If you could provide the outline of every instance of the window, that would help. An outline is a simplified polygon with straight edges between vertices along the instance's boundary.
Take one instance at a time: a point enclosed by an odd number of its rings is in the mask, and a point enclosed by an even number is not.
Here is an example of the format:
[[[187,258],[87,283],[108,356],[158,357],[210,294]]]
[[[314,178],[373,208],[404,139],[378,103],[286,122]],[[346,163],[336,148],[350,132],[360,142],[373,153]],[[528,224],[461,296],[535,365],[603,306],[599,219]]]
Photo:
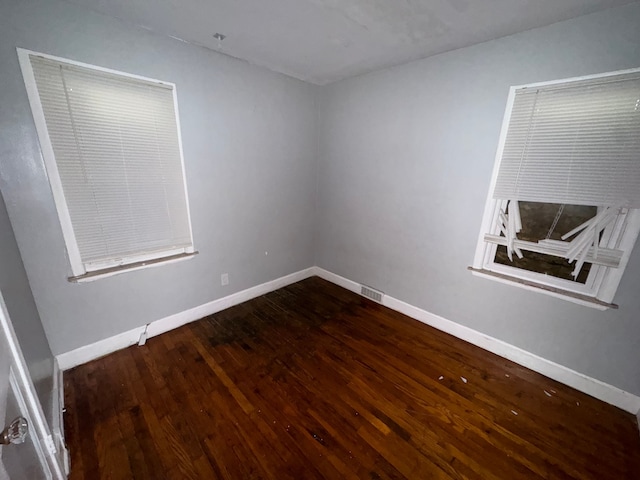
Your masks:
[[[178,122],[175,86],[168,83],[125,74],[19,49],[18,53],[67,249],[73,275],[70,280],[81,281],[165,261],[177,260],[194,254]]]
[[[488,198],[472,271],[481,275],[530,288],[540,289],[550,294],[602,309],[616,307],[612,301],[640,228],[640,69],[511,88]]]

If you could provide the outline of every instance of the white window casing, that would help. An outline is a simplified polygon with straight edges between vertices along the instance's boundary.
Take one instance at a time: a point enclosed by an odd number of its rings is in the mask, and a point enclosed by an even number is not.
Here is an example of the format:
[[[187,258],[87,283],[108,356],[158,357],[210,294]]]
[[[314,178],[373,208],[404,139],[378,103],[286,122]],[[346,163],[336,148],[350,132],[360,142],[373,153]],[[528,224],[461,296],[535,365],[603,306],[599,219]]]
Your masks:
[[[74,278],[97,277],[101,273],[113,274],[123,267],[139,268],[163,259],[174,260],[194,253],[183,157],[178,117],[176,88],[173,84],[84,64],[48,55],[17,49],[51,186],[63,233]]]
[[[614,307],[611,302],[640,229],[640,68],[605,74],[516,87],[512,87],[509,95],[490,188],[472,270],[476,273],[527,287],[540,287],[548,293],[599,308]],[[562,241],[541,239],[536,243],[517,239],[521,227],[518,206],[520,201],[575,205],[598,206],[598,214],[573,232],[563,232]],[[575,265],[574,276],[578,274],[584,262],[593,263],[586,285],[494,262],[497,245],[506,245],[509,258],[526,250],[565,258]]]

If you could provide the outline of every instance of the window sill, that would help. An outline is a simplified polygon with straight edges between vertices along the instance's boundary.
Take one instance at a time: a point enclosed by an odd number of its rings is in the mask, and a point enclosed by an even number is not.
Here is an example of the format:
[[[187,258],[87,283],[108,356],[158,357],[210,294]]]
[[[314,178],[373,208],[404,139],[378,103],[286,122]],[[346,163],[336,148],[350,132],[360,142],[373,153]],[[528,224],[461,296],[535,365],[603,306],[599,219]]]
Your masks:
[[[468,269],[474,275],[507,284],[559,298],[578,304],[604,311],[610,309],[619,309],[617,304],[604,302],[593,297],[549,286],[538,284],[530,281],[507,275],[490,271],[491,270],[480,269],[469,266]]]
[[[200,252],[195,251],[191,253],[185,253],[149,260],[99,270],[86,273],[82,275],[69,277],[67,281],[74,283],[84,283],[128,272],[174,263],[192,258]]]

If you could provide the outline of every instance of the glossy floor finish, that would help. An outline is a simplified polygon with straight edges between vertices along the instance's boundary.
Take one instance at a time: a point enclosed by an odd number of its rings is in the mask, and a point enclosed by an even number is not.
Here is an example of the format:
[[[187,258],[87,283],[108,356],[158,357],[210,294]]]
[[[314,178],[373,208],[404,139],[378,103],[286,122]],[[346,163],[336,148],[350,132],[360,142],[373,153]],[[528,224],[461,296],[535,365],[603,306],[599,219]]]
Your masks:
[[[328,479],[517,479],[521,478],[640,479],[640,437],[634,416],[317,278],[311,278],[149,340],[145,347],[134,346],[65,373],[66,434],[71,456],[71,479],[214,479],[219,478]]]

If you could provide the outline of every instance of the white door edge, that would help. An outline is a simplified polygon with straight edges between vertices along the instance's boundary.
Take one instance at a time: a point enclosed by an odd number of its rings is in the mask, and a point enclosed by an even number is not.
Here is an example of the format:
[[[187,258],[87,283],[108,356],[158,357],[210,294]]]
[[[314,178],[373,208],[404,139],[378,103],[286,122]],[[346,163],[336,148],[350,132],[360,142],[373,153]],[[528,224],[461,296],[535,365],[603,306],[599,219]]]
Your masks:
[[[13,327],[1,291],[0,294],[0,334],[5,334],[11,355],[14,360],[15,369],[14,374],[16,383],[24,397],[25,406],[31,420],[32,434],[38,444],[38,448],[44,452],[45,458],[54,480],[62,480],[66,478],[61,464],[56,454],[51,452],[47,445],[51,433],[42,408],[29,373]]]

